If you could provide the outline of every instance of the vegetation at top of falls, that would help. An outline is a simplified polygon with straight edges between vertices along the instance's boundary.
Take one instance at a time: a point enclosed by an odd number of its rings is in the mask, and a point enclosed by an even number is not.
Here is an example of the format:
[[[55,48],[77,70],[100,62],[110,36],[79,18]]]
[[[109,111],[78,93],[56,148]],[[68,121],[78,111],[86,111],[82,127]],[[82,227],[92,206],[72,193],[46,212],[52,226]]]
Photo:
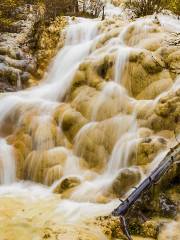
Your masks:
[[[175,14],[180,15],[180,0],[172,0],[174,1],[170,0],[172,1],[168,1],[168,5],[170,10],[175,13]]]
[[[98,17],[102,11],[103,5],[104,5],[102,1],[103,0],[40,0],[45,4],[46,10],[46,18],[54,18],[58,15],[68,15],[72,16],[73,15],[77,16],[90,17]]]
[[[1,0],[0,5],[0,20],[1,32],[3,29],[3,27],[7,26],[7,27],[12,25],[15,21],[19,20],[21,16],[20,12],[18,10],[19,7],[23,5],[23,0]]]
[[[58,16],[65,16],[63,15],[73,16],[90,17],[88,18],[98,17],[101,13],[104,6],[102,0],[0,0],[0,32],[10,32],[16,33],[21,31],[21,27],[17,26],[20,25],[18,21],[26,19],[27,14],[33,10],[39,20],[49,26],[53,20]],[[40,11],[40,6],[43,11],[43,15]]]
[[[126,8],[130,9],[134,14],[136,17],[140,17],[148,15],[152,15],[152,14],[161,12],[163,10],[169,10],[178,15],[180,15],[180,0],[141,0],[128,0],[124,2],[125,8]]]
[[[16,33],[21,31],[21,26],[20,28],[21,23],[18,21],[26,20],[29,13],[32,13],[32,8],[28,4],[33,2],[37,4],[35,5],[38,6],[42,5],[42,0],[30,1],[32,0],[1,0],[0,3],[0,32],[14,32]],[[37,12],[37,16],[38,14],[39,8],[36,8]]]

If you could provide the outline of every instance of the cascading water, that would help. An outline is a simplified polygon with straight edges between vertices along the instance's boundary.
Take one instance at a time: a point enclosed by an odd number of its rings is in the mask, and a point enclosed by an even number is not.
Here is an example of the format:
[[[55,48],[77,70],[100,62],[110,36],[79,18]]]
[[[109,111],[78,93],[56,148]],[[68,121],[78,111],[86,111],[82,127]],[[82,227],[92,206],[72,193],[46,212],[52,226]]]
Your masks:
[[[120,47],[119,47],[118,51],[117,58],[115,66],[115,82],[119,83],[122,79],[124,68],[126,63],[128,59],[128,55],[130,51],[128,47],[122,46]]]
[[[125,196],[132,186],[138,184],[142,177],[156,165],[153,161],[139,163],[137,158],[138,146],[145,139],[145,143],[159,141],[151,130],[147,130],[148,126],[139,127],[139,116],[143,108],[154,109],[161,96],[156,96],[155,100],[138,100],[125,88],[126,76],[129,70],[129,62],[138,63],[143,56],[142,52],[145,47],[145,42],[149,35],[155,32],[152,18],[138,20],[133,23],[127,23],[128,20],[121,16],[117,29],[113,29],[117,24],[103,33],[104,26],[109,25],[108,21],[91,20],[79,18],[71,22],[66,31],[65,45],[58,53],[50,67],[45,79],[39,86],[2,97],[0,103],[0,180],[2,185],[10,185],[0,187],[0,202],[4,203],[3,196],[7,196],[8,201],[6,205],[10,204],[9,196],[15,198],[14,203],[18,208],[22,203],[23,209],[19,216],[20,231],[25,239],[32,238],[36,235],[36,229],[28,225],[28,221],[36,221],[38,230],[52,222],[57,227],[60,221],[63,225],[62,232],[71,232],[68,236],[64,235],[64,239],[73,239],[71,229],[75,227],[76,231],[81,234],[80,225],[86,234],[92,234],[92,239],[107,239],[102,232],[86,224],[85,221],[100,216],[108,215],[119,203],[118,196]],[[122,15],[122,10],[107,4],[106,11],[108,16]],[[165,151],[150,152],[152,158],[157,162],[164,157]],[[175,92],[179,87],[179,78],[169,89]],[[4,234],[9,225],[4,221],[0,233]],[[28,230],[23,232],[21,223],[26,222]],[[154,65],[148,64],[147,68],[151,72]],[[104,63],[105,67],[101,69],[98,60]],[[162,16],[160,19],[163,23],[167,19]],[[22,211],[26,213],[28,217],[24,219]],[[47,187],[33,183],[47,184]],[[144,43],[139,43],[143,35]],[[126,25],[121,25],[122,21],[126,21]],[[93,101],[86,105],[91,97]],[[93,75],[92,68],[97,73]],[[13,222],[12,228],[17,225]],[[67,95],[74,90],[73,94]],[[173,19],[171,25],[175,24]],[[128,39],[129,34],[133,35]],[[19,206],[16,200],[20,201]],[[17,220],[15,216],[13,221]]]
[[[4,139],[0,139],[0,175],[0,180],[1,184],[3,184],[7,185],[12,183],[15,182],[16,178],[16,173],[15,162],[13,150],[12,146],[8,145],[6,141]]]

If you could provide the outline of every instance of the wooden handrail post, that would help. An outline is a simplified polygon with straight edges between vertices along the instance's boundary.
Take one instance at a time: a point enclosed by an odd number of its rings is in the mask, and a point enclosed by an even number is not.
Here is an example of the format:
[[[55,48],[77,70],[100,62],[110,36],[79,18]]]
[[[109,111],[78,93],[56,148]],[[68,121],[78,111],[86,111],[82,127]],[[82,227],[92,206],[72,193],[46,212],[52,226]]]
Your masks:
[[[103,6],[102,18],[102,22],[105,18],[105,6]]]
[[[137,187],[135,189],[123,202],[122,200],[120,204],[112,213],[113,216],[118,216],[120,219],[121,225],[123,229],[123,231],[129,240],[131,239],[128,231],[125,218],[128,213],[130,209],[137,201],[142,195],[142,194],[156,184],[161,178],[164,174],[168,172],[172,165],[177,162],[178,165],[178,161],[180,154],[180,143],[178,143],[175,147],[171,148],[170,149],[168,153],[156,168],[152,171],[148,177],[144,179],[141,184]]]

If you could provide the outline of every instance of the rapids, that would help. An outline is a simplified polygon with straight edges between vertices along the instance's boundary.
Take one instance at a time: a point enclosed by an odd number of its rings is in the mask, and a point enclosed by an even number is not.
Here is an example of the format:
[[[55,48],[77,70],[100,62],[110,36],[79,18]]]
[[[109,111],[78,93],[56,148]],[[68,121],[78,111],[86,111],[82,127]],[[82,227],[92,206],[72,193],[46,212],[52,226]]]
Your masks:
[[[105,10],[108,18],[103,22],[98,19],[93,20],[81,18],[70,20],[65,32],[65,43],[52,62],[44,79],[38,86],[11,94],[3,94],[0,99],[0,195],[0,239],[7,239],[14,233],[14,239],[32,239],[53,238],[58,235],[62,237],[57,239],[108,239],[97,226],[87,222],[97,217],[109,215],[119,203],[118,197],[124,197],[128,194],[132,187],[136,185],[154,168],[167,152],[167,147],[173,145],[176,140],[172,137],[166,136],[162,129],[155,130],[151,128],[151,124],[146,122],[153,114],[161,98],[177,92],[179,88],[179,76],[173,76],[173,81],[167,69],[162,71],[151,62],[151,51],[155,56],[155,50],[159,47],[159,43],[154,40],[157,33],[158,41],[163,42],[173,31],[178,32],[180,21],[167,16],[159,16],[161,27],[155,23],[153,16],[147,17],[131,22],[120,9],[108,4]],[[160,90],[155,86],[148,88],[153,81],[149,80],[149,85],[144,87],[144,78],[150,78],[149,74],[144,75],[143,69],[138,70],[138,65],[144,65],[153,76],[154,72],[160,85]],[[158,61],[163,62],[160,50],[157,55]],[[134,84],[138,81],[138,71],[141,81],[137,88]],[[130,67],[133,63],[137,67],[137,71]],[[169,81],[169,85],[165,85],[163,80]],[[148,96],[147,91],[152,95]],[[147,145],[150,141],[152,145]]]

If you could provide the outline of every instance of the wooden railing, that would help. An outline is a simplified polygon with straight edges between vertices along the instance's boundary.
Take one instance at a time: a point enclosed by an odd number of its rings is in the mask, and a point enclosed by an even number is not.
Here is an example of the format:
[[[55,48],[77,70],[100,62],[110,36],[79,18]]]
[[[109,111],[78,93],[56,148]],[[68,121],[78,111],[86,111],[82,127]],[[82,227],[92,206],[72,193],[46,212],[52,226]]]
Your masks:
[[[149,176],[136,188],[135,189],[124,201],[121,201],[121,203],[112,213],[113,216],[117,216],[120,217],[121,225],[125,234],[129,240],[131,240],[131,238],[127,228],[126,222],[125,218],[131,208],[141,196],[141,195],[149,189],[160,180],[163,175],[171,168],[173,164],[179,163],[180,159],[180,143],[178,143],[175,147],[170,149],[170,150],[163,160],[161,162],[155,169],[155,170],[151,172]]]

